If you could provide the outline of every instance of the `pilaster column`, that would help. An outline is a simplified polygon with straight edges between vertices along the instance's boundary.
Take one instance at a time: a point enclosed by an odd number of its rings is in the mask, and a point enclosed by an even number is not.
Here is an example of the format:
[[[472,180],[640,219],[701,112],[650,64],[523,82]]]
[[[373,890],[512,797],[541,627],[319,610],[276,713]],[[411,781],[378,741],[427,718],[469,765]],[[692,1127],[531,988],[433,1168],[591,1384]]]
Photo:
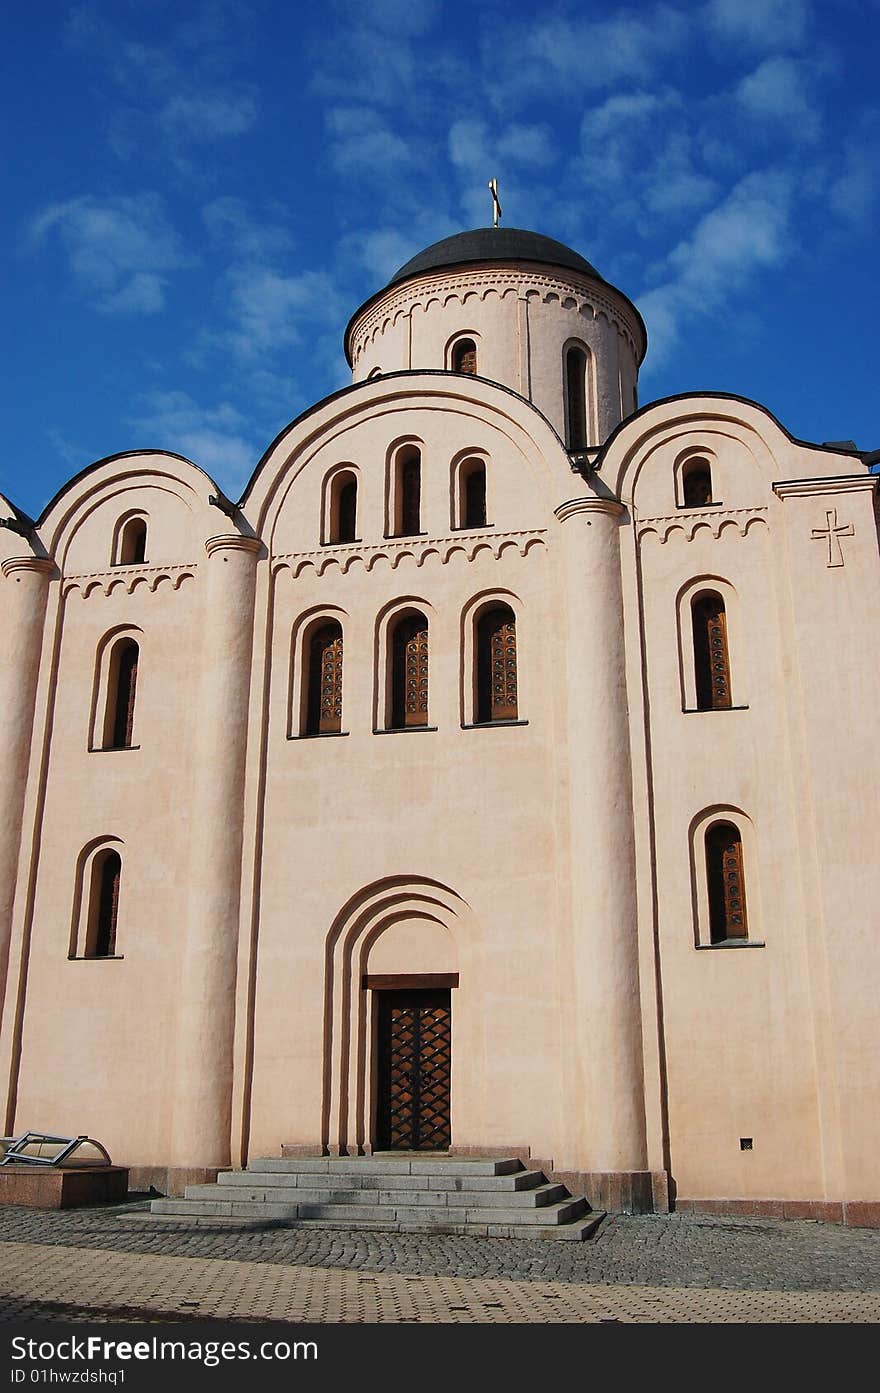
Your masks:
[[[180,1013],[177,1032],[175,1099],[171,1163],[193,1168],[229,1165],[230,1156],[235,990],[239,931],[244,791],[257,555],[261,548],[260,540],[233,533],[208,539],[201,651],[201,673],[195,734],[192,818],[180,831],[189,837],[191,847],[185,943],[181,968]]]
[[[627,699],[618,523],[625,509],[615,500],[592,497],[572,500],[555,509],[563,529],[568,585],[568,731],[572,913],[571,936],[576,1064],[574,1096],[568,1097],[571,1142],[579,1169],[595,1171],[643,1170],[646,1166],[645,1114],[637,935],[637,912],[629,722]]]
[[[4,559],[1,567],[4,580],[0,594],[0,612],[2,616],[2,660],[0,664],[0,749],[3,753],[3,796],[0,820],[0,998],[2,1002],[8,962],[12,912],[16,886],[24,801],[33,728],[35,701],[49,583],[54,564],[51,560],[31,555]]]

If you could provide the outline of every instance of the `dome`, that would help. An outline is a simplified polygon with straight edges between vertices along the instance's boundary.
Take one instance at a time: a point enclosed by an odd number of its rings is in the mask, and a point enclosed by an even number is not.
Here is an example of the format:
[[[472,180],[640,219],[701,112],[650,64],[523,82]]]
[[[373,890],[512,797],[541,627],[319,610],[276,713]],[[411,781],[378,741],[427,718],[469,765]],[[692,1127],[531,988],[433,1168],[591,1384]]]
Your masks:
[[[596,269],[579,254],[559,241],[534,232],[511,228],[487,227],[460,233],[437,242],[419,253],[398,270],[389,281],[390,286],[439,268],[472,263],[519,261],[539,262],[574,270],[598,280],[604,280]]]

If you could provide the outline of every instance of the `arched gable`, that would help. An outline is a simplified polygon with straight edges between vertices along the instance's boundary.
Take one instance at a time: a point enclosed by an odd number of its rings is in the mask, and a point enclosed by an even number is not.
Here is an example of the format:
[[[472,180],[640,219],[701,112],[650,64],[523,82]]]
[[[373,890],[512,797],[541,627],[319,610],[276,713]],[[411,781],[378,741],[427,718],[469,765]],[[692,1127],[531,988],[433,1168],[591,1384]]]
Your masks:
[[[684,457],[696,453],[706,456],[712,468],[713,503],[732,510],[767,501],[774,481],[840,476],[867,472],[860,456],[797,440],[762,405],[737,397],[721,394],[692,394],[653,402],[623,422],[607,441],[598,461],[599,476],[612,493],[637,510],[640,516],[673,516],[679,511],[676,484]]]
[[[207,499],[221,493],[210,477],[190,461],[174,454],[156,451],[125,453],[99,461],[67,483],[45,508],[38,522],[40,539],[65,574],[94,574],[114,569],[120,564],[117,545],[121,520],[134,515],[145,518],[147,531],[145,567],[198,561],[208,537],[229,530],[229,522]]]

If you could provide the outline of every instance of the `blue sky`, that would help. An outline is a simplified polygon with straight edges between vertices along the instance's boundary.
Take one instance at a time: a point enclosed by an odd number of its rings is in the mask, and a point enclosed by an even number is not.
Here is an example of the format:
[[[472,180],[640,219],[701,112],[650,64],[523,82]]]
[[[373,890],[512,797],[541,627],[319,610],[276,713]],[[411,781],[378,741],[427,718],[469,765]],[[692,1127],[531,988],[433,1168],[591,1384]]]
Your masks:
[[[878,449],[877,258],[880,0],[708,0],[632,4],[326,0],[314,9],[264,0],[104,0],[13,7],[4,27],[5,182],[4,431],[0,488],[34,515],[77,470],[108,453],[163,447],[193,458],[236,499],[274,434],[302,410],[350,380],[341,346],[348,315],[416,251],[445,235],[492,221],[487,179],[498,176],[505,225],[534,229],[573,245],[638,304],[650,332],[640,400],[717,388],[765,403],[794,435],[813,440],[852,438],[861,449]]]

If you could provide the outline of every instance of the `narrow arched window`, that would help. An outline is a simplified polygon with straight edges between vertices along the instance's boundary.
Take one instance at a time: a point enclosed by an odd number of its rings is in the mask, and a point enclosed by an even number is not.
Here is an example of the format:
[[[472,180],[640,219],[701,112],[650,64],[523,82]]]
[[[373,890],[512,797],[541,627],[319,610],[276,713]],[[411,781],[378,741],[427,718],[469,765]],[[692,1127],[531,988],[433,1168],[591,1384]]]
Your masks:
[[[571,451],[584,449],[587,444],[587,356],[584,350],[576,346],[567,349],[565,363],[566,395],[566,436],[567,448]]]
[[[146,555],[147,526],[145,518],[134,517],[126,521],[122,528],[119,538],[117,564],[124,565],[134,565],[144,563]]]
[[[138,676],[139,646],[133,639],[123,639],[114,646],[110,657],[107,686],[107,695],[103,736],[103,749],[119,749],[132,747],[133,738],[137,680]]]
[[[95,958],[115,956],[121,879],[121,861],[117,852],[109,850],[99,852],[93,860],[91,877],[89,910],[85,948],[85,956]]]
[[[731,687],[725,606],[721,596],[713,592],[703,592],[692,601],[692,615],[695,673],[696,702],[698,710],[728,709],[731,705]]]
[[[343,660],[343,638],[341,625],[336,621],[323,625],[314,631],[308,643],[308,655],[306,735],[316,735],[341,731]]]
[[[747,923],[742,841],[739,830],[732,823],[723,822],[715,824],[707,830],[705,838],[707,881],[710,921],[710,938],[712,943],[747,938]]]
[[[461,477],[461,525],[466,528],[480,527],[485,525],[487,520],[486,501],[486,467],[480,460],[469,462],[462,466]]]
[[[508,606],[497,606],[483,613],[477,621],[476,640],[477,689],[476,718],[478,723],[517,719],[517,661],[515,616]]]
[[[400,452],[397,462],[396,534],[402,536],[418,535],[421,530],[421,456],[417,449],[411,448]]]
[[[397,729],[405,727],[428,725],[428,683],[429,669],[428,646],[428,620],[423,614],[411,614],[400,619],[394,628],[391,639],[391,727]]]
[[[454,344],[452,355],[452,371],[476,375],[477,371],[477,351],[475,341],[468,339],[461,339]]]
[[[357,513],[357,480],[355,475],[349,471],[343,471],[333,477],[330,490],[328,541],[335,543],[347,543],[356,541]]]
[[[700,507],[713,503],[711,469],[707,459],[695,459],[685,465],[682,478],[683,505],[687,507]]]

